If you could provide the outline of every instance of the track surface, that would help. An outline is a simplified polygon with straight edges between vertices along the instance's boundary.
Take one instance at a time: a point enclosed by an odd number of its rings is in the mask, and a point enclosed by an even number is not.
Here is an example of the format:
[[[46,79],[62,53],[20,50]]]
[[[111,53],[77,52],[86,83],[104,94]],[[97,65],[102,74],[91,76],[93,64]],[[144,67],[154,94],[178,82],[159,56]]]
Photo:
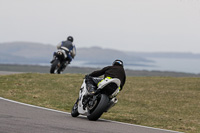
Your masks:
[[[76,118],[71,117],[69,113],[40,107],[21,103],[6,99],[0,97],[0,133],[180,133],[180,132],[165,130],[148,127],[130,124],[106,120],[90,121],[85,117],[84,116],[80,116]],[[0,71],[0,75],[3,74],[3,75],[8,74],[13,74],[10,72],[4,72]]]
[[[71,117],[69,113],[53,110],[39,107],[16,102],[14,101],[10,101],[6,99],[0,97],[0,133],[56,133],[178,133],[178,132],[159,129],[152,128],[141,126],[123,123],[120,123],[111,121],[103,120],[93,121],[89,121],[86,117],[80,116],[76,118]]]

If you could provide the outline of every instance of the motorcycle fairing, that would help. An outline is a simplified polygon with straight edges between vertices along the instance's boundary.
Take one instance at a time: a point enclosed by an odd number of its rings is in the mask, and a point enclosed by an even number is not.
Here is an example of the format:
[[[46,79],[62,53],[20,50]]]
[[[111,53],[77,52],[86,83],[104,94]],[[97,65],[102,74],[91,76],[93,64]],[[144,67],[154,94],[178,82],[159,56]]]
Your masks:
[[[79,92],[79,98],[78,107],[78,111],[80,114],[87,115],[88,111],[87,107],[85,108],[83,104],[84,100],[84,95],[85,97],[88,93],[88,89],[87,91],[86,86],[85,80],[84,78],[83,83]],[[114,97],[119,93],[120,83],[121,83],[119,79],[115,78],[109,79],[111,78],[106,78],[102,80],[98,85],[97,91],[98,90],[100,90],[107,86],[107,85],[115,83],[116,84],[118,88],[115,91],[110,97],[113,101],[114,99]],[[111,102],[114,104],[115,104],[118,102],[116,101]]]
[[[84,108],[82,102],[83,104],[83,98],[87,93],[88,95],[88,92],[86,88],[85,90],[86,86],[85,80],[84,78],[83,83],[80,90],[79,95],[79,99],[78,108],[78,112],[81,114],[86,114],[88,111],[86,107],[84,111]]]
[[[121,81],[117,78],[108,78],[110,77],[103,79],[102,81],[98,83],[98,89],[102,89],[106,86],[111,83],[115,83],[117,85],[118,89],[114,90],[116,91],[109,97],[111,98],[115,97],[119,92],[120,88],[120,85]]]

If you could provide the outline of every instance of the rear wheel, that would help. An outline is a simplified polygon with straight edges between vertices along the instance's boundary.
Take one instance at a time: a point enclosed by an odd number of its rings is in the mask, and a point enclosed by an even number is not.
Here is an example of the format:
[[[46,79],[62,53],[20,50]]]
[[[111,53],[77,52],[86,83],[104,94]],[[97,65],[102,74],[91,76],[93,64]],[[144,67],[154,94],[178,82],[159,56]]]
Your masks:
[[[51,66],[50,71],[51,74],[58,73],[57,70],[58,72],[60,61],[56,59],[57,60],[54,60]]]
[[[108,96],[104,94],[101,94],[99,98],[98,100],[97,98],[97,104],[95,109],[89,110],[89,112],[87,116],[88,119],[94,121],[98,120],[104,112],[108,104],[109,100]]]

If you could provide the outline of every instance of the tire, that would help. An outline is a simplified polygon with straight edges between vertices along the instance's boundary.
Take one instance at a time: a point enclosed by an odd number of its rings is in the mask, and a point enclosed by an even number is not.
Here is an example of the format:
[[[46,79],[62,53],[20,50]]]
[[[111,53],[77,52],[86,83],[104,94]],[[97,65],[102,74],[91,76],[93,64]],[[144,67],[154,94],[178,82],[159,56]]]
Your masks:
[[[58,69],[58,66],[59,60],[55,59],[57,60],[54,60],[51,66],[50,71],[51,74],[54,74],[56,69]]]
[[[101,96],[99,102],[97,106],[92,113],[87,115],[87,118],[90,120],[95,121],[99,119],[104,112],[108,104],[109,100],[108,96],[104,94],[101,94]]]
[[[76,102],[73,107],[71,112],[71,116],[74,117],[75,117],[79,116],[78,107],[78,102]]]

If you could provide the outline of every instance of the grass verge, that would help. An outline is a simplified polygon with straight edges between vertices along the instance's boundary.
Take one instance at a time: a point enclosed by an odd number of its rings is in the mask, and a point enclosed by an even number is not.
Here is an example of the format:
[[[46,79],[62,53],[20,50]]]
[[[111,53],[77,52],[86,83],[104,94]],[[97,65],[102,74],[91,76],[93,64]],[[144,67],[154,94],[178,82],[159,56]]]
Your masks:
[[[172,77],[127,77],[127,81],[122,92],[118,96],[119,103],[110,110],[102,116],[102,118],[124,122],[159,128],[180,131],[188,133],[196,133],[200,132],[200,112],[199,114],[200,106],[200,78]],[[0,75],[0,97],[2,97],[22,102],[40,106],[64,111],[70,112],[73,105],[78,96],[80,86],[81,86],[84,75],[80,74],[70,74],[54,75],[50,74],[28,73],[24,73],[22,74],[4,75]]]

